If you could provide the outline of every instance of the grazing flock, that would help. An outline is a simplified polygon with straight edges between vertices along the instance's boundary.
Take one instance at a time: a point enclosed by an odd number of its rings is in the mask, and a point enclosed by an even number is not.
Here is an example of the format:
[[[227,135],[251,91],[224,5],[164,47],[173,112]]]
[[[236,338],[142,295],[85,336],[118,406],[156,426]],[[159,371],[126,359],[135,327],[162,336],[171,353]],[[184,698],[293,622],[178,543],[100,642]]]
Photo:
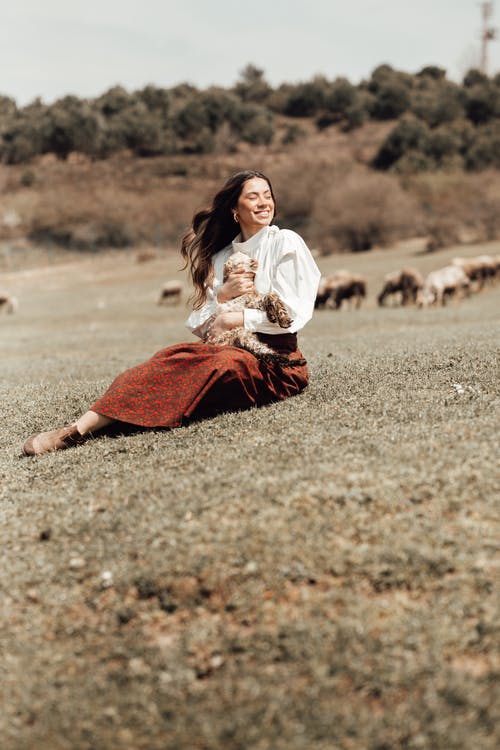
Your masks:
[[[381,289],[377,296],[377,305],[382,306],[387,304],[404,306],[415,305],[420,308],[444,305],[448,299],[454,298],[458,300],[493,284],[500,279],[500,256],[489,256],[484,255],[470,258],[454,258],[450,265],[429,273],[425,279],[415,268],[404,268],[386,275]],[[339,310],[346,299],[349,307],[359,308],[367,293],[366,279],[362,276],[343,270],[326,277],[321,278],[315,304],[315,308],[327,308]]]
[[[420,308],[445,305],[448,300],[452,298],[459,300],[494,284],[500,280],[500,256],[481,255],[469,258],[454,258],[450,264],[442,268],[430,272],[425,279],[415,268],[404,268],[387,274],[377,297],[377,305],[405,306],[414,305]],[[325,308],[340,310],[346,303],[349,308],[359,309],[367,295],[367,281],[363,276],[346,270],[339,270],[331,275],[321,278],[315,303],[316,309]],[[181,303],[184,295],[184,284],[176,279],[165,282],[158,295],[157,305],[176,305]],[[0,291],[0,313],[14,313],[18,308],[18,301],[12,294]]]

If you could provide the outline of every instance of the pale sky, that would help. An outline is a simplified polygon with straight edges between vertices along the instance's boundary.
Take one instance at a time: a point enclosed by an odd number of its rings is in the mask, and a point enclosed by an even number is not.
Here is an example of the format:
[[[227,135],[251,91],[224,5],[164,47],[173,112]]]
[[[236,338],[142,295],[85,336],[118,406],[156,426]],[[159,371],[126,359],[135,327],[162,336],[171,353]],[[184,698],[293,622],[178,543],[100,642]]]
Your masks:
[[[251,63],[263,69],[270,84],[309,80],[318,73],[332,79],[344,75],[354,84],[367,77],[378,64],[386,63],[413,74],[426,65],[435,64],[447,69],[449,78],[460,80],[466,70],[479,63],[481,15],[478,0],[268,0],[235,0],[0,0],[0,94],[11,96],[22,106],[38,96],[48,103],[67,94],[93,98],[117,83],[132,91],[150,83],[166,88],[185,81],[202,88],[212,85],[233,86],[245,65]],[[489,45],[489,74],[500,72],[500,38]],[[495,3],[492,25],[500,27],[500,2]]]

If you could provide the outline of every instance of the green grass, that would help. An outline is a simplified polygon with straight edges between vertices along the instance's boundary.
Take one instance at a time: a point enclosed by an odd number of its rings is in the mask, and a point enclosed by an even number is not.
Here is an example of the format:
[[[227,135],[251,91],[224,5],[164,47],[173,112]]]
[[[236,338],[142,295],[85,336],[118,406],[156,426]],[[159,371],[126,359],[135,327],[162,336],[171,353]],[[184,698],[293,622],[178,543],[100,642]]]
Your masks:
[[[417,255],[412,244],[392,251],[319,259],[323,273],[340,266],[367,273],[370,297],[361,311],[318,311],[300,339],[310,365],[311,385],[302,395],[282,403],[235,414],[226,414],[173,431],[152,431],[91,441],[74,450],[29,459],[19,456],[22,442],[30,432],[63,424],[85,410],[119,371],[190,335],[182,327],[185,310],[154,305],[162,280],[174,276],[177,260],[167,257],[138,266],[125,254],[5,276],[2,283],[20,298],[18,314],[0,318],[3,425],[0,436],[1,676],[4,691],[0,730],[4,750],[129,749],[160,750],[492,750],[498,746],[498,609],[493,583],[498,570],[499,422],[499,287],[438,310],[377,309],[374,301],[383,273],[410,263],[424,270],[443,265],[457,250],[435,256]]]

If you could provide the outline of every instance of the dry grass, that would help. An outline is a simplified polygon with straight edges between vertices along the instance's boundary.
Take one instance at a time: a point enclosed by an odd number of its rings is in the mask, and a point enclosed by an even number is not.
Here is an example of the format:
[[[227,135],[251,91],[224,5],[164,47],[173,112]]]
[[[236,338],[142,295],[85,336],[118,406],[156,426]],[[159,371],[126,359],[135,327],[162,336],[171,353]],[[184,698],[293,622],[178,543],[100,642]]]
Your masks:
[[[221,750],[492,750],[498,746],[498,616],[493,585],[498,565],[495,549],[495,501],[499,488],[498,288],[438,310],[377,309],[375,295],[385,272],[410,264],[424,271],[458,253],[455,247],[435,258],[411,243],[394,250],[320,258],[323,274],[345,265],[368,276],[370,297],[361,311],[320,311],[302,335],[302,347],[310,363],[312,384],[302,396],[265,408],[221,416],[177,430],[101,438],[74,450],[33,459],[20,458],[19,448],[26,433],[72,419],[103,390],[116,372],[183,338],[184,309],[155,306],[160,281],[177,274],[177,258],[166,255],[138,265],[132,252],[109,256],[5,274],[4,281],[21,300],[18,315],[0,318],[2,352],[0,385],[7,428],[0,434],[2,597],[0,648],[4,694],[0,731],[4,750],[112,750]],[[469,250],[498,253],[498,245]]]

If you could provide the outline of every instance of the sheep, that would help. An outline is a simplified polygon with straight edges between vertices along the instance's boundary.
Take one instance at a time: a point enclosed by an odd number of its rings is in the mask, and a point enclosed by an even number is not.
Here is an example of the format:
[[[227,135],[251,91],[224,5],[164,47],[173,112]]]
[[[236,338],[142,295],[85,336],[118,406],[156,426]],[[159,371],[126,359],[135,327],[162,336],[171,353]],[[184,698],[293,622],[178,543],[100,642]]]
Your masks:
[[[249,351],[261,360],[282,366],[304,364],[305,360],[297,358],[292,360],[285,355],[280,354],[259,340],[255,333],[249,331],[242,327],[233,328],[218,335],[211,334],[211,322],[220,314],[226,312],[239,311],[245,308],[259,309],[265,311],[270,322],[276,323],[284,329],[289,328],[293,322],[285,305],[276,293],[261,294],[255,291],[240,296],[218,305],[206,328],[205,341],[210,344],[235,346]],[[223,281],[226,281],[230,273],[237,268],[254,275],[258,267],[258,262],[238,250],[231,255],[224,265],[223,276]]]
[[[182,282],[176,280],[172,280],[164,283],[157,301],[158,305],[168,304],[172,303],[177,304],[181,303],[184,288]]]
[[[332,277],[321,277],[319,282],[318,289],[315,302],[315,308],[317,309],[325,306],[327,301],[330,297],[330,293],[329,280]]]
[[[344,300],[352,301],[357,310],[360,307],[362,299],[366,297],[366,281],[362,276],[353,274],[347,271],[339,271],[334,275],[332,283],[330,285],[330,300],[335,310],[340,309]]]
[[[404,268],[404,269],[390,273],[385,276],[384,285],[377,298],[378,306],[384,306],[387,297],[397,294],[401,294],[401,304],[404,306],[412,303],[416,303],[418,295],[424,284],[423,278],[417,270],[412,268]]]
[[[353,301],[357,309],[360,307],[362,299],[366,296],[366,280],[361,276],[352,274],[350,271],[343,270],[339,270],[332,275],[321,279],[315,303],[316,308],[323,307],[327,305],[336,309],[340,309],[344,300]]]
[[[497,261],[491,256],[484,255],[470,258],[453,258],[452,265],[461,268],[465,273],[471,282],[476,282],[476,291],[481,291],[486,283],[494,280],[497,273]]]
[[[0,292],[0,312],[4,311],[10,314],[14,313],[18,308],[18,302],[17,298],[4,292]]]
[[[444,305],[447,297],[452,296],[460,297],[463,294],[468,295],[470,291],[470,280],[462,268],[454,265],[450,265],[435,271],[430,272],[425,280],[423,288],[419,293],[418,300],[419,307],[425,307],[430,305],[439,304]]]

